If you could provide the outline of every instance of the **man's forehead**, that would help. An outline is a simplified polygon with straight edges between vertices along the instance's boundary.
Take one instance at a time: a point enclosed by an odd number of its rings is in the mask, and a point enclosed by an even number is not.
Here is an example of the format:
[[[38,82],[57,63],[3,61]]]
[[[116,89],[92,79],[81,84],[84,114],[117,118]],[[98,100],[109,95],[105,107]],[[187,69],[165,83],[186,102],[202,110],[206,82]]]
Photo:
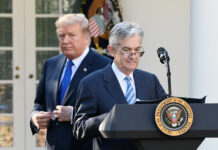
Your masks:
[[[123,42],[118,45],[123,49],[135,49],[141,47],[141,42],[140,41],[138,42],[131,43],[127,42]]]
[[[141,43],[141,37],[137,35],[133,35],[135,36],[131,36],[123,39],[121,38],[119,39],[119,43],[120,45],[126,43],[126,44],[130,44],[130,42],[136,42],[136,41]]]
[[[129,47],[131,46],[122,46],[121,49],[129,49],[129,50],[133,49],[137,49],[141,47],[141,45],[137,45],[137,46],[132,47],[134,46]]]

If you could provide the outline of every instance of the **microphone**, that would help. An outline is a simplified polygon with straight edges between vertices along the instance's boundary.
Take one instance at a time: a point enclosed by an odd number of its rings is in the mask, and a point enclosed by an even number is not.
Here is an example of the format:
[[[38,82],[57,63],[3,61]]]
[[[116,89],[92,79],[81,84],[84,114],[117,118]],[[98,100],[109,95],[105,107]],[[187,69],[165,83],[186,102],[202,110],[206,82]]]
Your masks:
[[[168,53],[163,47],[159,47],[157,50],[158,57],[160,58],[160,62],[163,64],[166,63],[167,60],[169,63],[170,59],[168,55]]]
[[[168,92],[168,97],[171,97],[172,96],[171,83],[171,75],[169,62],[170,58],[169,59],[168,52],[162,47],[161,47],[157,49],[157,53],[159,58],[160,58],[160,62],[163,64],[167,63],[166,64],[167,70],[168,84],[168,90],[169,94]]]

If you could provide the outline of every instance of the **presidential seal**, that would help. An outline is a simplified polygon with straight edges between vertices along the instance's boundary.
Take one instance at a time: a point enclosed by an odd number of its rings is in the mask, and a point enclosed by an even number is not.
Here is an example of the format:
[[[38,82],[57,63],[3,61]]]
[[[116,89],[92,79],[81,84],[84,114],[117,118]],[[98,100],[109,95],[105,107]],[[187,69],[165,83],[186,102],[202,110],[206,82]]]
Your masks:
[[[172,97],[162,101],[157,107],[155,113],[155,120],[156,124],[161,131],[165,134],[169,135],[170,136],[178,136],[183,134],[189,130],[192,124],[193,120],[193,112],[189,104],[185,101],[179,98]]]

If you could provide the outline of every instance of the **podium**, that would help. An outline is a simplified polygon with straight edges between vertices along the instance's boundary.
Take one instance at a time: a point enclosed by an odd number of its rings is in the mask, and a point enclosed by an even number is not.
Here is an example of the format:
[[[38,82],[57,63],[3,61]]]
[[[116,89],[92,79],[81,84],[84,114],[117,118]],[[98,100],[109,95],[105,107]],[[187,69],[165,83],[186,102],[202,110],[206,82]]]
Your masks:
[[[194,117],[193,123],[191,127],[187,132],[180,136],[174,137],[166,135],[161,132],[156,125],[155,120],[155,111],[158,104],[137,104],[133,105],[123,104],[118,104],[113,107],[101,124],[99,129],[101,133],[104,138],[125,139],[131,139],[134,143],[138,150],[196,150],[205,138],[218,137],[218,104],[200,104],[202,103],[194,104],[190,104],[193,111]]]

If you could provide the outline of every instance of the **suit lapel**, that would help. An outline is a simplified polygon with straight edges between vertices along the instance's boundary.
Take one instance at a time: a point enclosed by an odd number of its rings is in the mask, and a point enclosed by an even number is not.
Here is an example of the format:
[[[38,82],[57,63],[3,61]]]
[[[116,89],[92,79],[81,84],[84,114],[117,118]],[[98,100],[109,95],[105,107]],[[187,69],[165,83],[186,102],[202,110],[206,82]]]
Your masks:
[[[55,62],[54,66],[52,66],[52,71],[50,71],[51,76],[50,77],[53,82],[52,81],[52,86],[48,87],[52,90],[50,91],[53,91],[53,99],[52,97],[53,101],[54,107],[58,104],[59,98],[59,90],[60,78],[62,73],[62,69],[63,70],[66,59],[67,58],[63,55],[61,55],[59,59]]]
[[[140,99],[144,97],[144,95],[146,95],[145,91],[146,93],[147,89],[146,91],[146,87],[142,81],[144,80],[142,78],[141,80],[140,74],[137,69],[133,72],[134,82],[135,82],[136,94],[136,98]]]
[[[74,90],[78,87],[79,83],[81,80],[83,78],[90,73],[90,71],[93,60],[92,58],[93,54],[92,50],[90,49],[88,54],[87,55],[83,60],[80,65],[73,77],[70,84],[66,94],[63,100],[62,106],[63,104],[64,106],[69,99],[71,95],[75,92],[77,92]],[[75,100],[76,99],[72,100],[75,101]]]
[[[108,65],[105,69],[104,75],[105,85],[106,83],[106,88],[114,99],[116,104],[127,104],[127,102],[121,88],[119,83],[113,71],[112,72],[112,68],[111,65]]]

